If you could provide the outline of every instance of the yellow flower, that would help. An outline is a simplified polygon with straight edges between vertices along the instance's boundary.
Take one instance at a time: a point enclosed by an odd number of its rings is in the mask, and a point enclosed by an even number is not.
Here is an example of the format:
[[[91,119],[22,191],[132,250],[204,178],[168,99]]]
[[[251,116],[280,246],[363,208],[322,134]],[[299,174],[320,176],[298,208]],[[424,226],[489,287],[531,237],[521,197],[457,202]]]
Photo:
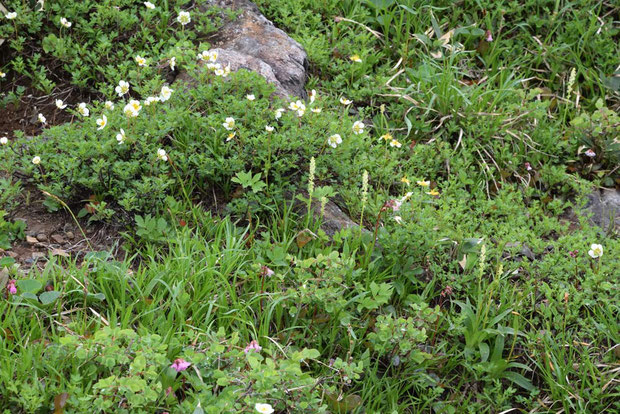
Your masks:
[[[393,136],[389,133],[387,133],[383,135],[379,138],[384,140],[386,141],[390,141],[393,140]]]
[[[350,60],[356,63],[361,63],[362,61],[362,60],[359,55],[355,54],[351,56],[350,55]]]
[[[430,181],[417,181],[416,183],[420,186],[425,187],[429,187],[430,185]]]
[[[400,181],[408,186],[410,185],[410,180],[406,177],[402,177]]]
[[[427,193],[427,194],[432,196],[436,196],[440,195],[439,191],[437,189],[433,189],[430,191],[425,193]]]

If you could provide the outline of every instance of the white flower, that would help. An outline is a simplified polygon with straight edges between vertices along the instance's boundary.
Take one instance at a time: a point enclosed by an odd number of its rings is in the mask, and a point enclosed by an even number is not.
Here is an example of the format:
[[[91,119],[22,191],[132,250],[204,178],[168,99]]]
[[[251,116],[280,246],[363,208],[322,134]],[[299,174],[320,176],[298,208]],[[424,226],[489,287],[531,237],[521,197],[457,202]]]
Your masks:
[[[151,9],[155,9],[155,5],[152,3],[148,1],[147,1],[143,3],[146,8]]]
[[[352,127],[353,133],[357,135],[358,135],[364,132],[364,128],[365,126],[363,122],[359,121],[355,121],[355,122]]]
[[[0,70],[0,78],[4,78],[6,77],[6,73]]]
[[[176,66],[176,57],[171,57],[169,60],[169,65],[172,71],[174,71]]]
[[[147,66],[146,61],[147,60],[139,55],[138,55],[134,58],[139,67],[143,67]]]
[[[331,147],[336,148],[338,145],[342,143],[342,139],[340,135],[338,134],[334,134],[328,138],[328,143]]]
[[[319,113],[323,110],[319,107],[315,107],[317,108],[311,108],[311,111],[314,113]]]
[[[116,135],[116,140],[117,140],[119,145],[123,144],[126,139],[125,131],[121,128],[120,131],[120,133]]]
[[[266,124],[265,129],[268,132],[272,132],[274,131],[274,127],[269,125],[267,125]]]
[[[246,98],[250,101],[254,101],[255,99],[255,95],[251,94],[247,94],[249,95],[246,95]]]
[[[231,140],[236,136],[236,132],[231,132],[233,133],[229,133],[226,140],[227,142]]]
[[[313,103],[317,97],[317,95],[316,90],[312,89],[310,95],[309,93],[309,97],[310,103]]]
[[[210,70],[214,71],[218,70],[222,70],[221,67],[221,65],[217,63],[207,63],[206,67]],[[223,74],[223,71],[222,72]]]
[[[389,144],[392,147],[400,148],[402,145],[398,140],[394,139],[392,139]]]
[[[588,149],[584,154],[589,157],[592,158],[596,156],[596,154],[592,149]]]
[[[119,97],[121,97],[129,92],[130,87],[128,82],[121,80],[118,85],[115,89],[115,90]]]
[[[151,96],[146,99],[144,103],[145,106],[150,106],[152,103],[160,101],[160,98],[158,97]]]
[[[284,108],[278,108],[275,112],[275,119],[277,119],[281,118],[282,114],[285,110]]]
[[[344,97],[341,97],[340,99],[340,103],[344,105],[349,105],[353,102]]]
[[[298,111],[301,109],[305,111],[306,108],[304,103],[300,100],[296,100],[298,101],[292,102],[289,105],[289,109],[293,111]]]
[[[128,104],[124,107],[123,111],[127,117],[136,117],[138,116],[141,109],[142,108],[140,102],[136,100],[130,100]]]
[[[274,413],[274,409],[273,408],[270,404],[264,403],[255,403],[255,408],[258,413],[265,414],[270,414]]]
[[[400,216],[393,216],[393,218],[398,224],[402,224],[402,217]]]
[[[163,161],[167,161],[168,159],[168,157],[165,150],[160,148],[157,152],[157,158]]]
[[[213,51],[205,50],[198,54],[198,58],[201,60],[213,63],[216,62],[218,55],[217,51]]]
[[[60,99],[56,99],[58,100],[55,100],[55,104],[58,109],[64,109],[68,106]]]
[[[231,117],[227,117],[222,125],[223,125],[225,129],[229,130],[233,130],[235,126],[235,119]]]
[[[106,101],[104,105],[106,109],[111,110],[113,110],[115,106],[113,102],[111,101]]]
[[[45,125],[46,123],[46,119],[44,115],[42,114],[38,114],[38,118],[39,122],[40,122]]]
[[[591,247],[588,253],[592,258],[600,258],[603,254],[603,246],[599,244],[591,244]]]
[[[82,116],[87,117],[89,116],[89,110],[86,106],[86,103],[83,102],[78,105],[78,114],[79,112]]]
[[[0,140],[0,145],[7,145],[8,143],[8,138],[6,137],[1,137]]]
[[[41,160],[42,159],[38,156],[35,156],[34,158],[33,156],[32,163],[36,165],[40,164]]]
[[[171,94],[174,90],[165,85],[161,89],[159,98],[161,102],[164,102],[171,98]]]
[[[15,19],[17,17],[17,13],[15,12],[10,12],[6,14],[5,17],[10,20]]]
[[[177,21],[184,26],[190,23],[191,21],[190,13],[186,11],[181,11],[183,12],[180,12],[177,18]]]
[[[96,125],[97,123],[98,127],[97,129],[100,130],[104,129],[107,124],[107,119],[106,115],[102,115],[102,118],[100,118],[96,120]]]
[[[297,113],[298,117],[302,117],[305,113],[305,106],[297,110]]]
[[[72,25],[73,24],[64,17],[61,17],[60,20],[60,24],[66,28],[70,28]]]

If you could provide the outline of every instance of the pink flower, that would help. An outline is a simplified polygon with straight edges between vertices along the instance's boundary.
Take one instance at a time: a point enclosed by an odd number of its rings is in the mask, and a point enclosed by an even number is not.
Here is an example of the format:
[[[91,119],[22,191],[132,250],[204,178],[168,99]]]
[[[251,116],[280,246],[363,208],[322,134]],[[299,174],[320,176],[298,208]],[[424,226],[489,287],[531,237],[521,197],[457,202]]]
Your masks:
[[[488,42],[492,42],[493,40],[492,34],[490,30],[487,30],[485,34],[486,36],[486,41]]]
[[[529,162],[525,162],[525,164],[524,165],[527,171],[531,171],[532,169],[531,164]]]
[[[15,286],[16,281],[12,279],[11,281],[10,279],[7,285],[7,289],[10,294],[15,294],[17,293],[16,284]]]
[[[596,156],[596,154],[592,149],[588,149],[584,154],[589,157],[592,158]]]
[[[174,363],[171,366],[171,368],[175,369],[178,373],[185,370],[192,364],[181,358],[177,358],[179,359],[175,359]]]
[[[166,389],[165,393],[166,397],[167,397],[174,392],[173,391],[173,390],[171,386],[170,386]]]
[[[575,258],[576,258],[578,254],[578,250],[573,250],[575,251],[569,251],[569,253],[570,257]]]
[[[256,340],[252,340],[246,347],[244,350],[245,355],[246,354],[252,351],[257,352],[257,353],[261,351],[263,349],[262,348],[258,343]]]
[[[400,200],[392,199],[387,202],[386,203],[385,207],[388,208],[392,209],[395,212],[399,211],[401,207],[402,203],[402,201]]]
[[[265,276],[272,276],[276,273],[273,270],[268,267],[263,265],[261,268],[260,275],[264,277]]]

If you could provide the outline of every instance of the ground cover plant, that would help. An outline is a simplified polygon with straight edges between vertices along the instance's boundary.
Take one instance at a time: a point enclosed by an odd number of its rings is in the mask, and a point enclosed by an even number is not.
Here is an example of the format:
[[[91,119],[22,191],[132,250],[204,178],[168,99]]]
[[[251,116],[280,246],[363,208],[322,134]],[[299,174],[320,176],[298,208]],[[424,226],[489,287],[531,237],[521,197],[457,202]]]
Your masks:
[[[593,225],[583,207],[592,191],[616,191],[620,185],[619,7],[611,2],[587,0],[457,2],[409,0],[257,0],[261,12],[303,45],[309,56],[308,100],[275,98],[275,88],[256,74],[219,65],[208,36],[239,11],[205,7],[209,1],[5,1],[0,29],[0,201],[0,410],[6,413],[306,413],[615,412],[620,410],[619,245],[614,216],[603,226]],[[12,251],[28,235],[28,224],[19,217],[34,202],[67,218],[88,240],[89,229],[110,225],[120,231],[123,255],[90,247],[81,255],[50,253],[44,266],[28,266]],[[357,225],[327,235],[323,226],[335,201]],[[190,74],[194,82],[174,81],[181,70]],[[26,111],[32,119],[13,121]]]

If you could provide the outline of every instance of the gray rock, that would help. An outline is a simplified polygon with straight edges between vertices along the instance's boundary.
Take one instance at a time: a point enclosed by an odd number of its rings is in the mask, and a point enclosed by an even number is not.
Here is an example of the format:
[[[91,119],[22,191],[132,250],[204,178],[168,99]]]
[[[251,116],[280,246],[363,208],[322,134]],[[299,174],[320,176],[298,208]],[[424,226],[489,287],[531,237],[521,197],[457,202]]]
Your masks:
[[[326,203],[324,210],[324,215],[321,219],[321,203],[317,200],[313,200],[311,206],[312,214],[315,220],[321,220],[321,228],[330,238],[339,231],[350,228],[355,229],[359,229],[359,224],[355,222],[334,202],[330,200]],[[294,199],[294,208],[297,213],[301,215],[306,214],[307,210],[307,204],[296,198]],[[301,190],[301,195],[306,198],[308,195],[306,191]],[[365,233],[370,233],[367,229],[361,229]],[[286,196],[291,197],[290,193]]]
[[[590,220],[591,223],[600,227],[607,231],[611,227],[620,228],[620,191],[616,190],[604,190],[602,191],[596,191],[589,195],[588,196],[588,201],[585,207],[582,211],[582,214],[591,215]]]
[[[306,53],[301,45],[275,26],[261,14],[257,6],[248,0],[210,0],[201,7],[203,11],[211,7],[217,7],[234,10],[239,13],[236,19],[227,21],[222,28],[208,37],[208,41],[218,50],[219,54],[217,62],[224,65],[230,64],[232,70],[245,69],[257,72],[276,86],[277,95],[287,98],[294,97],[306,98],[305,86],[308,64]],[[187,74],[181,73],[178,78],[187,80]]]

